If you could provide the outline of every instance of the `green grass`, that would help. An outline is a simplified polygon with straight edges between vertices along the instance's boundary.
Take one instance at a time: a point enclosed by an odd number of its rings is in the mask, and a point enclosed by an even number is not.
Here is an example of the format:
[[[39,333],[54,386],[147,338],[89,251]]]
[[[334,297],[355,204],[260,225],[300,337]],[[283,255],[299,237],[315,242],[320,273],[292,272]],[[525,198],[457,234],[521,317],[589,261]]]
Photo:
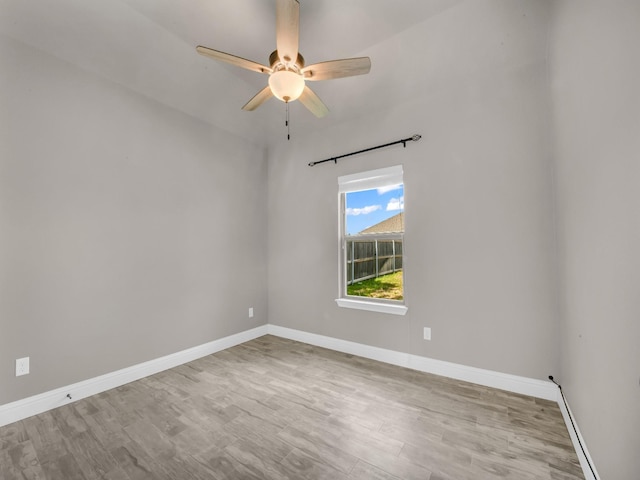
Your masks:
[[[379,298],[397,300],[403,300],[403,277],[402,270],[394,273],[385,275],[375,278],[366,280],[347,286],[347,294],[354,296],[362,296],[372,298]]]

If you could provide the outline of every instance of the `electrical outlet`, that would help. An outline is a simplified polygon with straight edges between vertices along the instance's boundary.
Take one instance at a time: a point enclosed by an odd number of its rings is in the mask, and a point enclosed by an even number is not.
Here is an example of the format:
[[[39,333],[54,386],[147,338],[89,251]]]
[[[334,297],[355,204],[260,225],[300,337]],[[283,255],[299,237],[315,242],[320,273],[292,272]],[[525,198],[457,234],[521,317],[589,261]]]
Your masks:
[[[25,358],[16,359],[16,377],[28,374],[30,373],[29,357],[23,357]]]
[[[424,327],[424,333],[423,331],[424,340],[431,340],[431,328],[427,327]]]
[[[254,315],[254,311],[253,307],[250,307],[249,310],[249,314],[248,312],[249,318],[252,318]]]

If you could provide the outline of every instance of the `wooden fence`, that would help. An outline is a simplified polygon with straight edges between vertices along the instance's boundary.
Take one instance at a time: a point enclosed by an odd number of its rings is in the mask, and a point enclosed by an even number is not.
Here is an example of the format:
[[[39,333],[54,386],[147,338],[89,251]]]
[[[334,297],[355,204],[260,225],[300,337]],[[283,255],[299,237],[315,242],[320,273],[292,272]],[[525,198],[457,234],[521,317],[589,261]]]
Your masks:
[[[402,249],[403,243],[401,239],[368,239],[348,239],[346,243],[347,269],[347,285],[371,278],[375,278],[382,275],[402,270]]]

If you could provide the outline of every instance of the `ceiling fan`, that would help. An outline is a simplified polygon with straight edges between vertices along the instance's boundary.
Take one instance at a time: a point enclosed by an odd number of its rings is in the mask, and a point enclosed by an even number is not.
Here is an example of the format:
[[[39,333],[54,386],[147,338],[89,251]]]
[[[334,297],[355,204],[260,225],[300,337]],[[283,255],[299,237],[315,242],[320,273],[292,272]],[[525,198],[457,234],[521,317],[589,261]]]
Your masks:
[[[299,0],[276,0],[276,50],[269,55],[269,66],[203,46],[197,46],[197,52],[205,56],[256,72],[269,75],[268,85],[259,92],[241,108],[251,112],[273,96],[286,103],[298,100],[317,117],[323,117],[328,113],[328,109],[320,99],[304,82],[309,81],[327,80],[365,74],[369,73],[371,65],[370,57],[362,57],[327,61],[305,66],[304,59],[298,50],[299,44]]]

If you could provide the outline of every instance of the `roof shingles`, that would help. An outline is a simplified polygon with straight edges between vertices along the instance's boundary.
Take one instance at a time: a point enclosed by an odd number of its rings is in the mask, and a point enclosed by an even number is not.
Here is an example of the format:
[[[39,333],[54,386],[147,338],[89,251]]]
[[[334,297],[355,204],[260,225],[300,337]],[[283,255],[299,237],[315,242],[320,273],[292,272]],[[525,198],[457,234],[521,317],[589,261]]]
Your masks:
[[[391,233],[395,233],[404,232],[404,211],[391,217],[361,231],[359,234],[370,234]]]

